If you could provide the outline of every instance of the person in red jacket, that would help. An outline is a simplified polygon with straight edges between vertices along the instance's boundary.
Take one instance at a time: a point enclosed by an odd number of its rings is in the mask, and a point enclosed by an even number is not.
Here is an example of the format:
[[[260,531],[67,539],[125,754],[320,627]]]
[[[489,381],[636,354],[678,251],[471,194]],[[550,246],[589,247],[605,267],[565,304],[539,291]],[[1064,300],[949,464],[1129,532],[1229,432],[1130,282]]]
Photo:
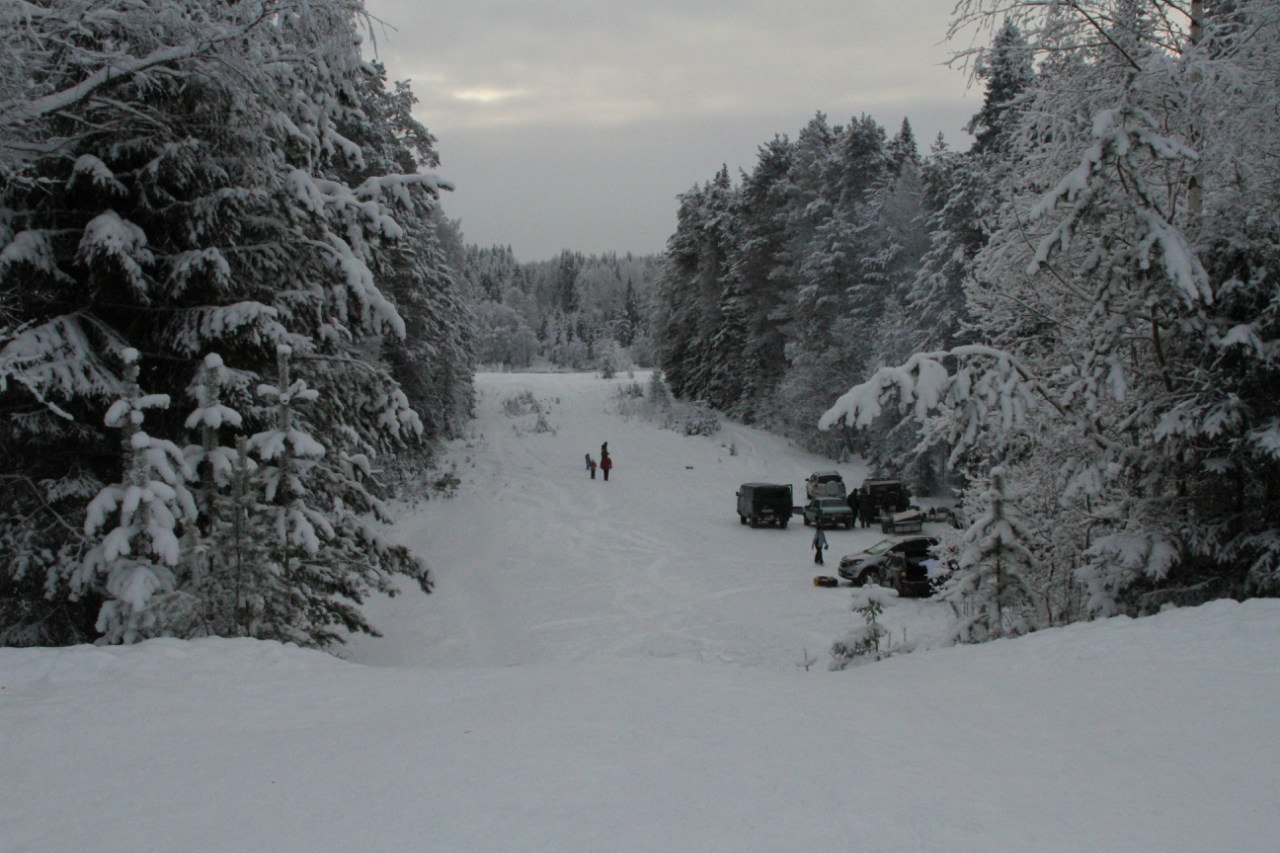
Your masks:
[[[602,457],[599,463],[599,467],[603,473],[603,480],[608,481],[609,477],[609,473],[612,467],[612,459],[606,452]]]

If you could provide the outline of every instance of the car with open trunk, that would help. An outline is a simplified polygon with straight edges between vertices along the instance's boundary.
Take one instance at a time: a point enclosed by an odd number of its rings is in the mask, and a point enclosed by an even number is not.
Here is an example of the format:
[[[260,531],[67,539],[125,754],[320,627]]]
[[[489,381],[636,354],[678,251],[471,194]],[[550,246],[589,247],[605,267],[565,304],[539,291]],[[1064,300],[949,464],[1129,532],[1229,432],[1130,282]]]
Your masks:
[[[909,536],[905,537],[885,539],[864,551],[846,555],[841,558],[837,573],[843,578],[859,586],[869,583],[882,584],[888,580],[891,586],[899,569],[898,560],[902,561],[907,568],[920,565],[931,557],[931,549],[937,545],[939,540],[931,536]]]

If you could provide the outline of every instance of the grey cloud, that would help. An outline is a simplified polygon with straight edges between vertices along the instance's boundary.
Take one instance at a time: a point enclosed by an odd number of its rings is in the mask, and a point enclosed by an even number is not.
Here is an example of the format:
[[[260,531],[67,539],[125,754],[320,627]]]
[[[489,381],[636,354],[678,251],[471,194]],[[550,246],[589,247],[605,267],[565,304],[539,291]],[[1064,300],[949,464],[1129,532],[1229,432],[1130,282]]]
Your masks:
[[[445,208],[462,219],[469,241],[511,243],[522,259],[546,258],[560,249],[658,251],[674,226],[675,194],[712,175],[721,162],[750,169],[756,147],[777,133],[794,134],[815,111],[824,110],[835,123],[867,111],[892,130],[908,114],[923,145],[940,129],[960,148],[968,143],[960,130],[977,105],[961,73],[942,67],[950,53],[942,44],[953,0],[900,0],[702,3],[547,0],[537,4],[496,2],[425,4],[403,0],[367,0],[369,11],[398,29],[374,32],[378,53],[394,79],[411,79],[420,101],[418,115],[439,138],[444,174],[460,183]]]

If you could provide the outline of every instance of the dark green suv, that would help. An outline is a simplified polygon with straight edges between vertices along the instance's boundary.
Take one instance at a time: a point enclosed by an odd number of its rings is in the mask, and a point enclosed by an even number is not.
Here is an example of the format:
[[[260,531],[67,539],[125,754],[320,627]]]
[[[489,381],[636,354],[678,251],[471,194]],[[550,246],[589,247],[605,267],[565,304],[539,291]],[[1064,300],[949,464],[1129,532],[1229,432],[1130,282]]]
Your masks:
[[[831,497],[822,497],[810,501],[803,509],[803,515],[805,526],[812,524],[821,527],[832,527],[843,526],[852,529],[855,522],[855,517],[852,511],[843,499]]]
[[[741,524],[749,524],[753,528],[764,524],[775,525],[785,530],[792,513],[792,486],[788,484],[754,483],[744,483],[737,492],[737,511]]]

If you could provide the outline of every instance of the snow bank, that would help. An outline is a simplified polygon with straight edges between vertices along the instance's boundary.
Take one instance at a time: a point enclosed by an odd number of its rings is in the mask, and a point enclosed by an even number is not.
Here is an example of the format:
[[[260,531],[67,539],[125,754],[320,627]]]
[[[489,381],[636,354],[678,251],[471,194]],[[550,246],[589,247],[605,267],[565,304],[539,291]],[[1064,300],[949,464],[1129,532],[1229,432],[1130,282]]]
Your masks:
[[[1280,753],[1272,732],[1280,702],[1280,602],[1222,603],[1141,620],[1115,619],[985,645],[919,653],[840,673],[752,670],[667,660],[456,670],[382,669],[346,663],[318,653],[249,640],[151,641],[126,649],[0,650],[0,768],[0,825],[9,851],[258,850],[990,850],[1268,850],[1280,831],[1275,771]]]

